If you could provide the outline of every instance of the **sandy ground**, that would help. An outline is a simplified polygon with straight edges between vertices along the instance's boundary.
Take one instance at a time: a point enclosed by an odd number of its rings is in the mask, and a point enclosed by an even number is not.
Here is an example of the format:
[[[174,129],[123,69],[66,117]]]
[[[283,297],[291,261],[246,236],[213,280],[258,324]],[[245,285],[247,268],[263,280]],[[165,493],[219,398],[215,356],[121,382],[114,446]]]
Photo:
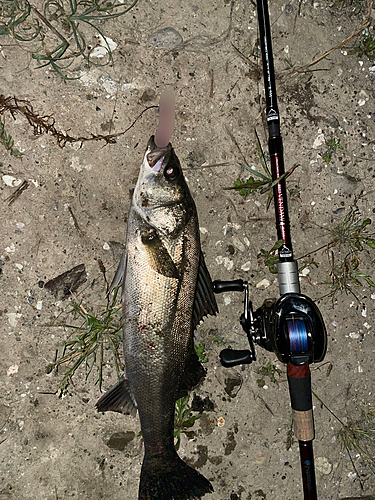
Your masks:
[[[24,156],[20,161],[1,147],[0,284],[1,345],[0,354],[0,499],[87,499],[136,500],[143,449],[138,419],[110,413],[98,414],[94,408],[100,393],[93,374],[86,382],[84,370],[78,373],[64,398],[52,395],[63,375],[47,375],[45,369],[70,332],[49,325],[57,321],[72,322],[70,298],[54,297],[42,284],[77,265],[84,263],[88,279],[75,293],[84,306],[99,310],[105,303],[104,281],[96,259],[102,260],[110,279],[117,266],[116,243],[124,243],[128,205],[148,138],[156,130],[158,118],[155,108],[146,111],[130,130],[117,138],[117,143],[79,142],[60,148],[52,134],[35,135],[24,117],[18,114],[14,122],[8,112],[1,116]],[[37,69],[29,47],[3,36],[0,60],[1,94],[29,100],[39,115],[54,115],[56,128],[75,136],[124,132],[147,106],[157,105],[160,94],[168,85],[176,94],[176,125],[172,142],[183,168],[198,209],[204,255],[213,279],[248,279],[255,308],[267,297],[278,297],[277,279],[257,257],[261,248],[269,250],[276,241],[273,209],[266,210],[266,196],[256,193],[244,199],[236,192],[222,190],[247,175],[240,162],[260,170],[253,130],[255,124],[265,149],[266,137],[260,112],[264,103],[262,82],[258,76],[256,7],[250,2],[154,2],[142,0],[127,15],[99,24],[104,34],[118,45],[113,50],[113,64],[95,67],[77,59],[70,74],[81,79],[63,81],[51,68]],[[362,17],[329,2],[272,1],[270,7],[286,168],[299,164],[289,181],[291,222],[295,253],[298,258],[329,242],[328,230],[340,222],[356,200],[363,221],[374,214],[374,71],[368,58],[348,54],[351,45],[335,51],[310,70],[293,75],[295,69],[309,63],[346,38],[360,25]],[[218,297],[220,314],[201,325],[195,338],[206,345],[207,379],[195,392],[203,398],[208,396],[215,406],[196,421],[189,438],[183,435],[179,454],[212,481],[215,492],[207,497],[215,500],[302,499],[297,441],[287,450],[291,413],[285,373],[259,388],[259,370],[269,362],[285,371],[274,355],[258,348],[258,362],[227,371],[219,364],[219,353],[223,346],[247,348],[246,338],[238,322],[243,296],[227,293]],[[328,297],[331,268],[327,253],[315,252],[311,256],[320,266],[310,265],[301,280],[302,291],[318,301],[328,332],[327,365],[312,367],[313,388],[322,400],[346,424],[374,407],[374,291],[364,280],[349,293]],[[316,434],[315,451],[319,499],[339,499],[356,497],[373,498],[375,478],[362,458],[352,453],[358,476],[338,437],[342,425],[314,398]],[[336,151],[328,164],[322,159],[321,133],[327,139],[339,139],[343,149]],[[374,253],[370,248],[359,253],[361,270],[371,276]],[[112,364],[104,369],[105,389],[117,378]],[[29,186],[11,205],[8,199],[22,180]],[[82,31],[93,45],[98,41],[84,25]],[[345,256],[335,248],[335,261],[338,265]],[[237,381],[230,391],[228,377]]]

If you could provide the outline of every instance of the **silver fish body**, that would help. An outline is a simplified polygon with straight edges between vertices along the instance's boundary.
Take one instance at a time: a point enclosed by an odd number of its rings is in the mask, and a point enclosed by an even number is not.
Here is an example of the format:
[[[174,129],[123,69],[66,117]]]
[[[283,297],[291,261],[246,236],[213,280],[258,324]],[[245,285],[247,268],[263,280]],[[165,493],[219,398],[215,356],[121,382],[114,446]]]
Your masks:
[[[174,447],[174,423],[175,403],[185,389],[191,389],[202,377],[204,371],[194,351],[193,334],[197,324],[207,314],[216,314],[217,308],[210,279],[200,248],[197,211],[181,169],[180,163],[170,144],[164,148],[157,148],[152,137],[149,142],[137,183],[128,217],[128,227],[125,253],[115,277],[112,288],[122,282],[123,290],[122,296],[124,327],[125,376],[98,401],[97,406],[100,411],[112,410],[135,414],[138,409],[145,449],[145,455],[140,479],[139,496],[141,500],[197,499],[213,489],[211,485],[203,476],[183,462],[178,456]]]

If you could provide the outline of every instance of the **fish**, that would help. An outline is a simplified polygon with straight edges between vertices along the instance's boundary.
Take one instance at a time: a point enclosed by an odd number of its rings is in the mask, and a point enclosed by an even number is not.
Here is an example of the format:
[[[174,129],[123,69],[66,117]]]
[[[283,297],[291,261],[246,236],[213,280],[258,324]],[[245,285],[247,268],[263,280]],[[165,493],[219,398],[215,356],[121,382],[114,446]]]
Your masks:
[[[115,411],[126,414],[139,415],[144,446],[144,455],[139,484],[139,500],[173,500],[198,499],[214,490],[212,485],[204,476],[184,462],[177,453],[174,446],[174,420],[176,400],[185,395],[201,380],[205,373],[194,348],[194,331],[205,315],[216,315],[218,308],[214,294],[211,278],[206,266],[200,243],[197,209],[182,171],[180,162],[172,146],[158,147],[151,135],[144,157],[128,215],[127,235],[125,249],[109,291],[122,285],[123,332],[125,369],[123,376],[95,403],[98,411]]]

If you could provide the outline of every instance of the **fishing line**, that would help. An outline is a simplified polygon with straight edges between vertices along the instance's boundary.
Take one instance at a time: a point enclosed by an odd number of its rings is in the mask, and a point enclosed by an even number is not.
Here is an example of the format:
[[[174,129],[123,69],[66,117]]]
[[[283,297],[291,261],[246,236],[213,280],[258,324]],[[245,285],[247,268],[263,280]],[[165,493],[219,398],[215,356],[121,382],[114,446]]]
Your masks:
[[[293,316],[291,319],[286,319],[286,325],[290,346],[290,352],[304,352],[308,351],[308,335],[306,327],[306,323],[304,319]]]

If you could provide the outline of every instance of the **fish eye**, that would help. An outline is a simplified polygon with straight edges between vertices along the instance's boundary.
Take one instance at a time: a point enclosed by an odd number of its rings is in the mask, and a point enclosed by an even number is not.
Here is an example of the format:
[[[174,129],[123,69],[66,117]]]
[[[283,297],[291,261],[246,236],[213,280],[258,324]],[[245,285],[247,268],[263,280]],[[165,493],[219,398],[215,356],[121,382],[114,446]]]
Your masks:
[[[169,164],[164,170],[164,175],[168,181],[173,181],[177,179],[180,175],[181,171],[180,167],[176,164],[175,163],[173,164]]]

